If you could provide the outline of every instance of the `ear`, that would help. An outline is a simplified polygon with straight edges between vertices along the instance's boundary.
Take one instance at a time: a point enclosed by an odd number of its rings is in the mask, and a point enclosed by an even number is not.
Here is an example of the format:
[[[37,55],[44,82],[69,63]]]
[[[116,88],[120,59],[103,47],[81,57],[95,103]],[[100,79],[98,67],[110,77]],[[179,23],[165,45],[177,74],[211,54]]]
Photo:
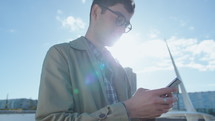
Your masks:
[[[95,4],[92,9],[91,14],[92,20],[96,20],[99,16],[101,13],[101,9],[99,5]]]

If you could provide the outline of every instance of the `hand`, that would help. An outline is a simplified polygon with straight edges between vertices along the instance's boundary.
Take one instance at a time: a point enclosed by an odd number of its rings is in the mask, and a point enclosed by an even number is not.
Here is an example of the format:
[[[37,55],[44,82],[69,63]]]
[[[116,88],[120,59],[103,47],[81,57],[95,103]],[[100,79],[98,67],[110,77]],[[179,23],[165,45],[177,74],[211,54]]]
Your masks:
[[[132,118],[154,118],[159,116],[164,113],[168,112],[169,109],[172,108],[174,102],[176,102],[176,97],[175,99],[172,95],[172,92],[176,92],[178,90],[174,88],[165,88],[153,90],[146,90],[142,88],[139,88],[134,95],[129,99],[124,102],[125,105],[127,109],[129,117]],[[162,95],[168,95],[167,97],[162,97]],[[165,98],[165,100],[163,99]]]

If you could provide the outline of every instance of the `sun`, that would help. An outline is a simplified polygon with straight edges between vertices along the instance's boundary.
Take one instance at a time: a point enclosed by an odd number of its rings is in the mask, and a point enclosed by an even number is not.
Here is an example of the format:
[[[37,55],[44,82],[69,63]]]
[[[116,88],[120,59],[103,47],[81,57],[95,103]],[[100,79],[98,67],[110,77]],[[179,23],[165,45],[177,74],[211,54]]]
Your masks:
[[[136,60],[138,60],[138,43],[136,38],[137,35],[132,34],[128,34],[123,36],[113,45],[115,46],[108,48],[113,56],[118,60],[123,67],[133,67],[135,63]]]

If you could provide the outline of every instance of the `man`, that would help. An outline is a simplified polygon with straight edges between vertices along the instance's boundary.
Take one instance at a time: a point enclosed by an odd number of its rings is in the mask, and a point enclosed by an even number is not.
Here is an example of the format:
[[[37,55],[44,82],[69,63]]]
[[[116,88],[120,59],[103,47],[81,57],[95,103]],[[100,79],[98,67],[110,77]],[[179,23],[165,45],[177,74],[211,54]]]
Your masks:
[[[91,7],[90,18],[90,24],[85,36],[77,39],[69,43],[66,43],[55,45],[49,49],[44,61],[41,78],[38,105],[36,115],[36,120],[39,121],[116,121],[125,121],[134,120],[134,118],[155,118],[168,111],[176,100],[170,94],[176,90],[171,88],[166,88],[154,90],[146,90],[141,88],[137,90],[135,94],[132,96],[127,76],[124,70],[119,63],[116,62],[111,55],[105,48],[105,46],[111,46],[122,34],[131,30],[132,28],[130,20],[134,12],[135,5],[132,0],[94,0]],[[162,97],[166,93],[167,97]]]

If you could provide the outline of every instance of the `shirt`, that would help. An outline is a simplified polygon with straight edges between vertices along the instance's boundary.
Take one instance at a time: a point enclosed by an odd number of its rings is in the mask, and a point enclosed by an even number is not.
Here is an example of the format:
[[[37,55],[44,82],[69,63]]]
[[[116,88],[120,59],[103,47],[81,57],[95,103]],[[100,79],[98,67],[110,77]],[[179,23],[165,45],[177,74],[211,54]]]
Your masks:
[[[114,60],[112,56],[108,50],[104,48],[103,50],[98,50],[93,43],[88,40],[87,42],[88,42],[91,52],[92,51],[99,63],[100,64],[98,64],[103,76],[106,89],[106,93],[108,97],[108,100],[110,104],[116,103],[118,102],[118,98],[115,90],[112,84],[112,80],[114,75],[111,68],[112,65],[110,64],[114,63]]]

